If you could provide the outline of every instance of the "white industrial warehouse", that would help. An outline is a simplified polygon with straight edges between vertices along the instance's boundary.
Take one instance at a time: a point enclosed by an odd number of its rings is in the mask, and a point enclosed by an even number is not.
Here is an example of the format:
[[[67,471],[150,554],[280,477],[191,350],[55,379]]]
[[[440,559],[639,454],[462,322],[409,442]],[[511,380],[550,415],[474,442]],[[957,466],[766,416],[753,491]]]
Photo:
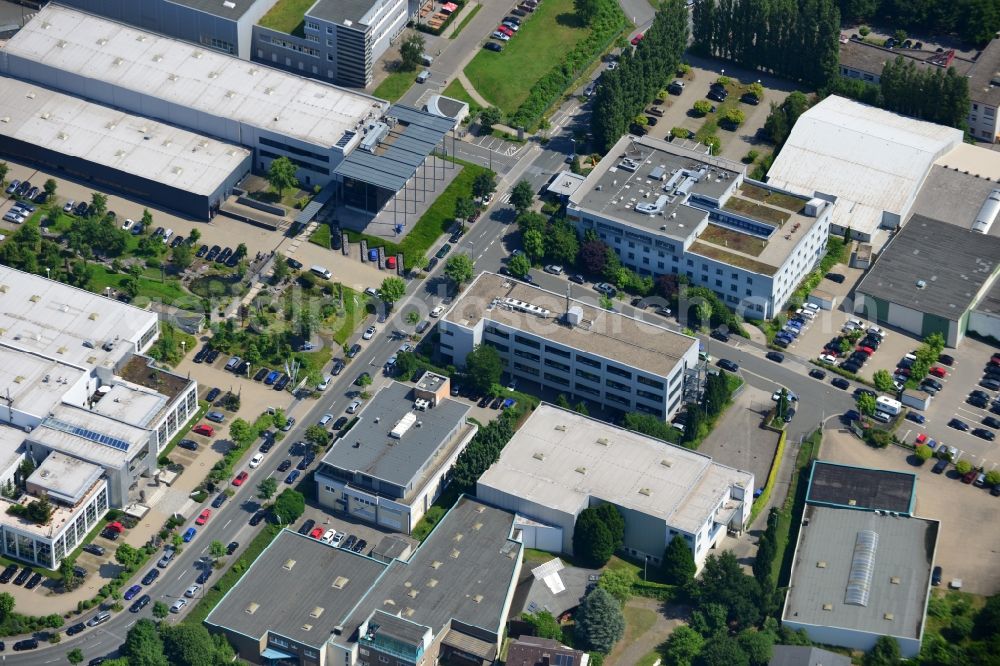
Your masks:
[[[545,403],[535,410],[502,451],[499,460],[482,475],[477,484],[476,496],[484,501],[519,514],[516,523],[527,547],[571,554],[576,519],[584,509],[604,503],[615,504],[625,519],[624,550],[631,556],[659,564],[667,544],[679,533],[687,542],[700,569],[710,550],[730,532],[739,533],[751,514],[754,474],[717,463],[705,455]]]

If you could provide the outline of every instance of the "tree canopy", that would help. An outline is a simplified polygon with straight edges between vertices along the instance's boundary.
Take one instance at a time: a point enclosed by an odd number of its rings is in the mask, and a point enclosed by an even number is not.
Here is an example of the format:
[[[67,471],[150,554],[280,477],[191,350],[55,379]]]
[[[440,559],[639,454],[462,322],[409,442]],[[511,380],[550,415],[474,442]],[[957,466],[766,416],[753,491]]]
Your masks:
[[[575,614],[576,625],[575,630],[577,640],[588,649],[604,653],[610,652],[614,645],[624,634],[625,621],[620,604],[603,588],[597,587],[586,596]]]
[[[302,494],[290,488],[286,488],[277,497],[273,505],[272,514],[279,518],[282,524],[290,524],[295,522],[302,514],[305,508],[305,502]]]
[[[454,254],[446,263],[444,269],[444,273],[459,286],[472,280],[474,272],[474,265],[472,260],[467,254]]]
[[[464,374],[468,382],[477,394],[484,395],[488,394],[492,386],[499,383],[502,374],[503,366],[498,351],[490,345],[481,344],[468,353],[465,360],[466,365]]]
[[[391,276],[384,279],[379,289],[379,295],[380,299],[391,305],[401,299],[405,294],[406,284],[404,280],[398,277]]]
[[[687,542],[681,535],[677,534],[671,540],[666,547],[662,562],[663,575],[667,582],[676,585],[686,585],[692,581],[697,569],[691,549]]]
[[[285,191],[298,186],[298,182],[296,177],[297,167],[289,158],[283,156],[273,159],[268,168],[267,180],[271,187],[281,196]]]
[[[419,33],[415,32],[404,40],[400,47],[401,65],[401,69],[405,71],[413,71],[421,64],[425,46],[425,40]]]

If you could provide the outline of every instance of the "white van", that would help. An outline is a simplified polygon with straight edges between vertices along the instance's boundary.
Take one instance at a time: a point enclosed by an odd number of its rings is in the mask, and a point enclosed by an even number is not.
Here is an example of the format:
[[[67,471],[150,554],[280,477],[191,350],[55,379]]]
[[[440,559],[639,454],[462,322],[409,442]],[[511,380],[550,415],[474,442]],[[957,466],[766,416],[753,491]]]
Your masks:
[[[883,396],[879,396],[876,400],[876,408],[890,415],[898,415],[902,410],[902,403],[894,399]]]
[[[416,82],[422,84],[426,82],[430,78],[431,74],[429,70],[423,70],[416,78]]]
[[[325,279],[329,279],[332,277],[332,273],[326,268],[322,266],[318,265],[313,265],[310,270],[316,275]]]

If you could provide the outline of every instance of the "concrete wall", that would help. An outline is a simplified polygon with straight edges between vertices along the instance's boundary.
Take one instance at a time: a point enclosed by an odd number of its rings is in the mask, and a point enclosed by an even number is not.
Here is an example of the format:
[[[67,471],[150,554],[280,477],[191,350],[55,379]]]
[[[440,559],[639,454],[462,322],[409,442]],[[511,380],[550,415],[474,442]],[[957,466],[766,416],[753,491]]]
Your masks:
[[[525,547],[553,553],[562,552],[563,536],[563,531],[560,527],[541,524],[526,520],[520,521],[515,518],[514,527],[521,531],[521,540]]]
[[[481,480],[477,483],[476,497],[486,503],[524,516],[562,530],[562,544],[560,552],[572,554],[572,538],[578,513],[586,508],[586,504],[582,504],[576,513],[569,513],[547,507],[525,498],[511,495],[501,489],[485,485]]]
[[[996,340],[1000,340],[1000,315],[994,313],[990,313],[979,311],[973,311],[969,317],[967,330],[985,337],[991,337]]]
[[[866,652],[873,648],[880,634],[844,628],[810,625],[793,621],[787,617],[782,619],[782,625],[793,630],[804,629],[812,641],[820,644],[841,646],[861,650]],[[904,658],[915,658],[920,652],[920,641],[916,639],[893,636],[899,644],[901,653]]]

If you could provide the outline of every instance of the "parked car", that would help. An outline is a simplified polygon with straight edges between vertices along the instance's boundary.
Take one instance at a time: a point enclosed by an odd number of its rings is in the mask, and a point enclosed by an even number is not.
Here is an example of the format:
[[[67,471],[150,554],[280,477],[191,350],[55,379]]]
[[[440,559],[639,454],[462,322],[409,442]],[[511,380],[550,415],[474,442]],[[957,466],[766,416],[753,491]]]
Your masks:
[[[170,612],[175,613],[180,613],[187,604],[187,600],[184,598],[179,598],[172,604],[170,608]]]
[[[770,351],[766,354],[766,358],[773,361],[777,363],[783,363],[784,359],[784,355],[782,353],[774,351]]]
[[[976,436],[987,441],[994,441],[996,435],[993,431],[983,428],[975,428],[970,432]]]
[[[739,370],[739,366],[734,362],[728,359],[720,359],[717,363],[718,366],[723,369],[734,373]]]
[[[496,42],[486,42],[484,45],[484,49],[499,53],[503,51],[503,46]]]
[[[198,424],[191,430],[195,433],[203,436],[210,437],[214,437],[214,428],[206,424]]]
[[[103,547],[95,544],[87,544],[81,549],[87,552],[96,556],[103,556],[106,552]],[[6,582],[1,579],[0,578],[0,582]]]
[[[957,418],[953,418],[948,421],[948,426],[961,431],[967,431],[971,428],[967,423]]]
[[[204,509],[199,515],[195,522],[198,525],[202,525],[206,524],[209,519],[211,515],[211,509]]]
[[[245,482],[248,477],[248,473],[246,471],[242,471],[236,475],[232,481],[232,485],[237,486],[241,486]]]
[[[288,475],[285,480],[285,484],[293,484],[297,480],[301,473],[299,470],[292,470]]]
[[[906,419],[914,422],[920,424],[925,424],[926,419],[923,415],[913,411],[907,411]]]
[[[154,568],[149,571],[143,578],[141,582],[143,585],[148,586],[154,583],[159,576],[160,572],[158,568]]]
[[[145,594],[140,597],[130,606],[129,611],[132,613],[138,613],[146,606],[151,602],[151,597],[149,594]]]
[[[123,600],[129,601],[136,597],[143,588],[139,585],[133,585],[127,589],[123,596]]]
[[[194,527],[189,527],[183,535],[183,542],[186,543],[190,542],[196,535],[197,531]]]
[[[814,368],[809,371],[809,376],[819,380],[823,380],[826,376],[826,372],[818,368]]]
[[[831,385],[841,390],[847,390],[850,386],[849,381],[842,377],[836,377],[831,381]]]

